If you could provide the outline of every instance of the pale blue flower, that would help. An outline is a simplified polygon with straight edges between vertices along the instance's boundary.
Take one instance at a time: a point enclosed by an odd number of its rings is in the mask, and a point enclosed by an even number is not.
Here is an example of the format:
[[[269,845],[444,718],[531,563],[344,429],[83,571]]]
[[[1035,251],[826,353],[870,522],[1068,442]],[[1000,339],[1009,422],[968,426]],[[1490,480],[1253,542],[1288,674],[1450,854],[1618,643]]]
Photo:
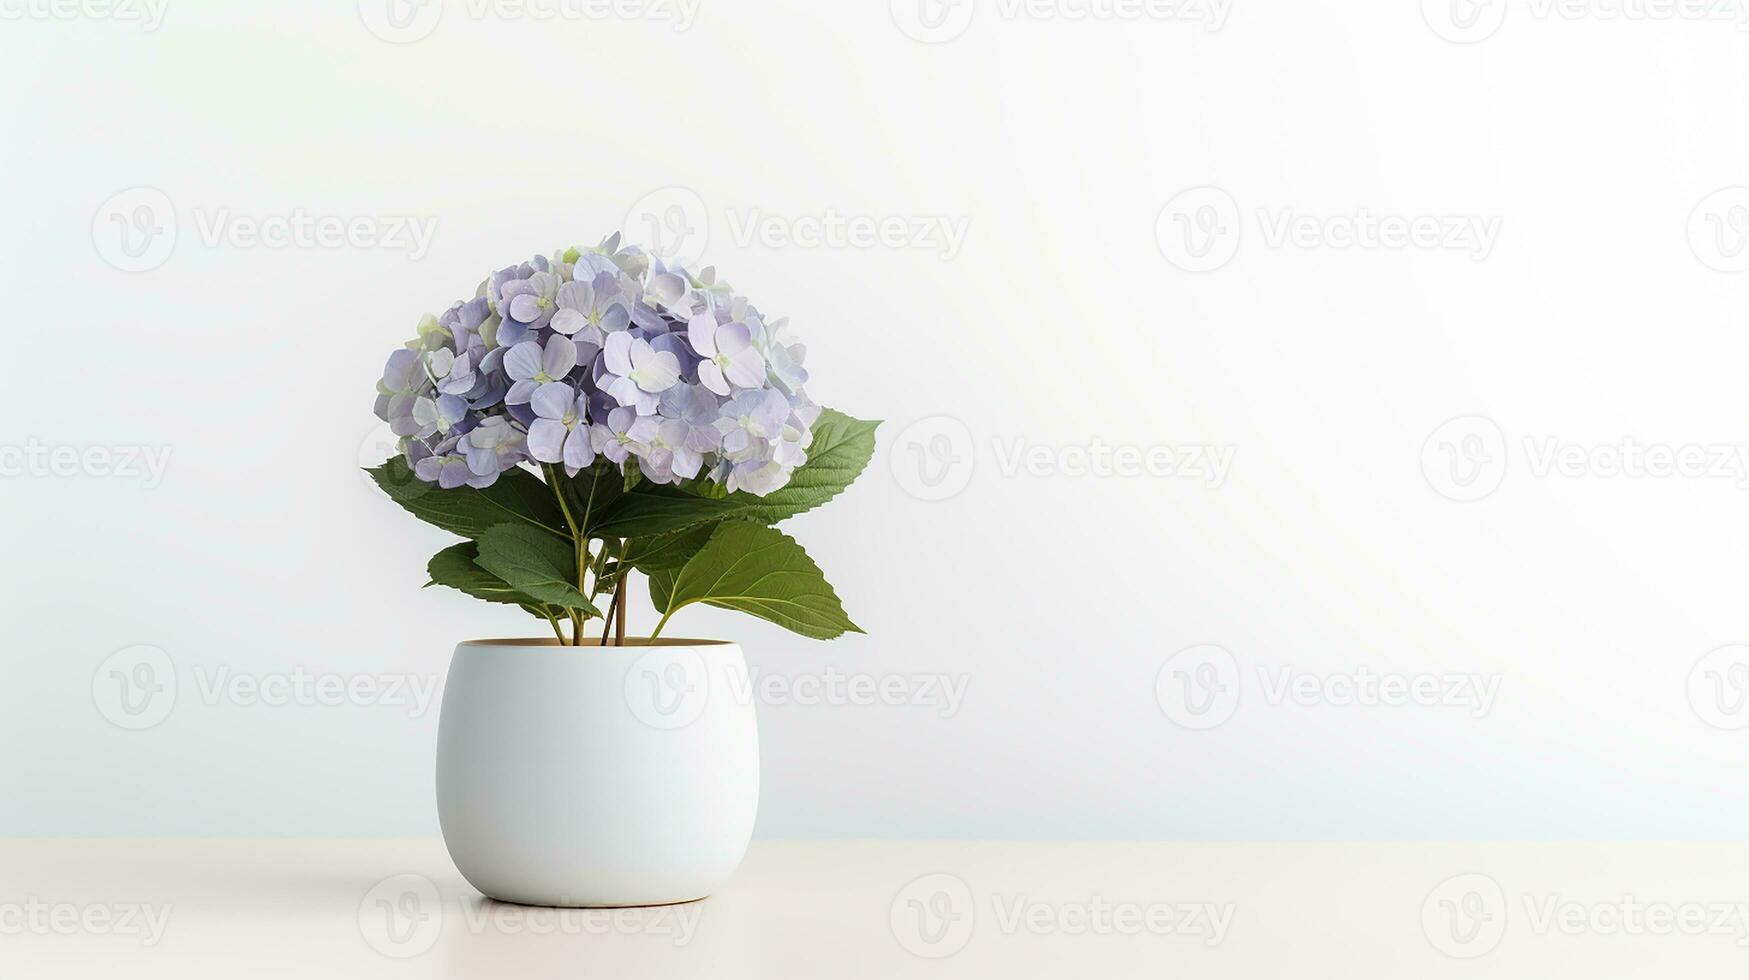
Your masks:
[[[489,486],[499,473],[516,465],[523,460],[526,449],[526,435],[517,430],[505,416],[497,416],[485,420],[465,436],[458,448],[465,452],[468,467],[474,476],[486,482],[480,484],[470,481],[470,485]]]
[[[412,417],[419,426],[417,438],[428,439],[434,435],[449,436],[465,419],[468,409],[467,403],[457,396],[445,394],[434,400],[423,396],[416,398],[412,410]]]
[[[656,410],[659,401],[656,396],[678,383],[680,376],[680,365],[675,353],[654,350],[649,341],[631,336],[629,332],[617,332],[609,335],[602,355],[608,378],[606,390],[620,405],[635,408],[639,415],[652,415]]]
[[[757,309],[708,268],[695,277],[680,266],[657,261],[614,236],[592,249],[571,249],[499,270],[486,278],[474,295],[419,321],[416,338],[392,354],[377,385],[376,413],[401,440],[401,450],[419,478],[445,488],[489,486],[502,472],[525,463],[562,464],[573,475],[604,457],[624,473],[634,460],[645,478],[661,484],[705,479],[731,490],[765,495],[787,483],[796,467],[806,464],[819,409],[806,396],[805,348],[788,335],[786,320],[767,324]]]
[[[513,383],[505,397],[506,404],[526,404],[540,385],[564,380],[578,364],[578,346],[565,336],[555,335],[547,340],[544,348],[533,341],[525,341],[512,347],[504,357],[504,369]]]
[[[589,340],[598,348],[603,344],[607,333],[625,330],[630,325],[631,315],[616,273],[602,272],[589,281],[572,281],[560,287],[557,294],[558,309],[551,318],[552,329],[561,334]]]
[[[623,407],[612,410],[607,423],[591,427],[592,445],[595,451],[617,465],[624,464],[632,455],[643,453],[658,431],[658,420],[652,417],[638,415],[634,409]]]
[[[720,410],[719,400],[704,387],[696,385],[676,385],[660,396],[659,413],[665,421],[674,421],[686,426],[685,446],[700,454],[714,453],[720,448],[722,436],[715,426]]]
[[[701,359],[697,369],[699,381],[707,388],[718,395],[728,396],[733,388],[746,389],[763,387],[766,379],[766,359],[752,345],[752,334],[747,324],[739,322],[719,323],[717,314],[711,310],[690,318],[687,335],[693,349]]]
[[[766,389],[742,392],[722,406],[715,426],[722,435],[722,447],[726,456],[735,461],[768,457],[771,442],[781,436],[783,425],[792,413],[788,400],[779,392]]]
[[[537,418],[528,427],[528,452],[534,460],[546,463],[564,463],[570,476],[592,464],[596,456],[587,423],[587,401],[568,383],[551,383],[540,386],[529,403]]]

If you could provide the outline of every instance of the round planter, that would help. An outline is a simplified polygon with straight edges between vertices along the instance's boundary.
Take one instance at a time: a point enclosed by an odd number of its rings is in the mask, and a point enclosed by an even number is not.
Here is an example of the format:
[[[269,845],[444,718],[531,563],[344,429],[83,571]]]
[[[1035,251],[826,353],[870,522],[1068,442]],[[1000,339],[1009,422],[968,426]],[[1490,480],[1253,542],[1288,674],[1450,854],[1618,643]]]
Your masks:
[[[757,730],[745,661],[738,645],[708,641],[628,640],[625,646],[562,647],[553,640],[466,641],[456,648],[442,700],[437,757],[437,807],[447,849],[466,880],[490,898],[521,904],[566,907],[615,907],[668,904],[700,899],[728,880],[745,853],[755,820],[759,789]]]

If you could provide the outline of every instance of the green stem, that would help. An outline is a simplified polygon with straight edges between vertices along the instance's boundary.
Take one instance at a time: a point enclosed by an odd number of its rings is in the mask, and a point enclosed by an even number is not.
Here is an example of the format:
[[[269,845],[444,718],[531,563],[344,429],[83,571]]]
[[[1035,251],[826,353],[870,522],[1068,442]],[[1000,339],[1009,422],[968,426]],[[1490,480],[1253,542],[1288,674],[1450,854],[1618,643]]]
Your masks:
[[[588,539],[584,534],[584,527],[575,520],[561,482],[560,472],[554,464],[543,464],[543,470],[548,484],[555,496],[573,541],[577,580],[576,587],[581,594],[586,584],[589,559]],[[586,615],[571,611],[573,634],[570,646],[580,646],[585,632]]]
[[[652,632],[647,642],[652,644],[659,637],[666,625],[675,610],[671,610],[664,614],[655,628]]]

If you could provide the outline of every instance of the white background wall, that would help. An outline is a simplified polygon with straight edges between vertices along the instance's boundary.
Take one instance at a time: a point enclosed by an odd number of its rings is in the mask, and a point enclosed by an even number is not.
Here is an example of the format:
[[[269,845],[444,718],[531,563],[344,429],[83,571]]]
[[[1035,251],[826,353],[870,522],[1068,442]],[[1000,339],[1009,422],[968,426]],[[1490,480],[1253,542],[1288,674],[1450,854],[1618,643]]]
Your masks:
[[[380,498],[357,469],[381,458],[370,391],[389,349],[495,267],[617,230],[703,255],[769,312],[789,312],[810,344],[818,400],[887,423],[875,465],[841,501],[791,524],[870,635],[820,645],[717,610],[688,611],[682,633],[738,637],[764,675],[803,686],[763,703],[765,836],[1200,838],[1740,838],[1749,819],[1746,481],[1749,97],[1744,20],[1607,17],[1618,6],[1479,5],[1467,31],[1439,4],[1236,3],[1121,19],[1110,4],[1026,7],[705,0],[681,31],[670,6],[627,0],[642,16],[579,17],[591,4],[411,7],[397,23],[376,3],[169,2],[156,29],[101,6],[0,0],[0,267],[7,289],[0,671],[0,834],[431,834],[435,714],[361,693],[342,704],[263,704],[221,683],[333,675],[438,684],[458,639],[539,632],[523,615],[422,586],[424,559],[449,541]],[[1362,215],[1498,230],[1485,247],[1349,246],[1338,224],[1281,241],[1277,222]],[[1175,474],[1067,474],[1091,446],[1231,452],[1224,481]],[[1334,704],[1362,674],[1493,691],[1484,704]],[[898,219],[930,233],[922,247],[794,240],[827,215]],[[946,681],[964,696],[948,704],[817,703],[806,684],[854,675],[928,702]],[[1614,475],[1610,453],[1629,445],[1703,462],[1724,451],[1730,472]],[[299,216],[359,223],[354,242],[260,243],[249,228]],[[177,685],[129,716],[113,671],[139,667]],[[160,481],[83,454],[91,448],[169,453]],[[416,249],[393,232],[407,216],[436,232]],[[1336,695],[1281,696],[1283,676]],[[1544,467],[1551,445],[1578,461]]]

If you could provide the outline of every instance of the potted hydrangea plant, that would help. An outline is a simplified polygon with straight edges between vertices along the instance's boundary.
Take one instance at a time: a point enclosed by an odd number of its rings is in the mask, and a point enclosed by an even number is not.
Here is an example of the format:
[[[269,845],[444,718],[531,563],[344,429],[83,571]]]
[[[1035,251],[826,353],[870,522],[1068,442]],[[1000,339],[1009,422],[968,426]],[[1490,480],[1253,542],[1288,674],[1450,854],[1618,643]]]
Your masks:
[[[466,879],[492,898],[537,905],[620,906],[683,902],[707,895],[738,866],[751,834],[758,797],[758,749],[746,664],[735,644],[664,636],[674,614],[698,602],[742,611],[818,640],[857,630],[813,559],[775,525],[840,493],[869,463],[876,425],[822,408],[807,398],[803,347],[707,269],[696,275],[620,244],[617,234],[593,249],[574,248],[495,272],[469,298],[419,322],[416,337],[388,358],[375,409],[400,440],[401,454],[368,472],[392,500],[415,516],[464,539],[429,560],[429,583],[525,610],[551,630],[551,638],[463,641],[452,659],[440,719],[437,798],[446,845]],[[659,621],[648,637],[626,637],[626,610],[634,571],[645,581]]]

